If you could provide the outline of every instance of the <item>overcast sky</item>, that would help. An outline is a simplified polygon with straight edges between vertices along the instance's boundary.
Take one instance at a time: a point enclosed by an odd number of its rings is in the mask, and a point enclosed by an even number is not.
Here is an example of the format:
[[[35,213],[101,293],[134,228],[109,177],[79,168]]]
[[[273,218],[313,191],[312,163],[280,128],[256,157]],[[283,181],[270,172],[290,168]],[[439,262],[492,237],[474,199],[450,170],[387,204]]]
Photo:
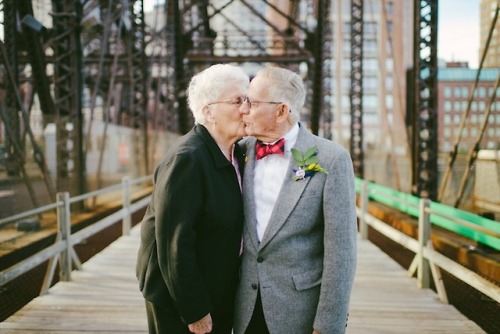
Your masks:
[[[439,0],[438,17],[438,57],[446,60],[463,61],[468,61],[471,68],[477,68],[479,63],[480,23],[480,0]]]

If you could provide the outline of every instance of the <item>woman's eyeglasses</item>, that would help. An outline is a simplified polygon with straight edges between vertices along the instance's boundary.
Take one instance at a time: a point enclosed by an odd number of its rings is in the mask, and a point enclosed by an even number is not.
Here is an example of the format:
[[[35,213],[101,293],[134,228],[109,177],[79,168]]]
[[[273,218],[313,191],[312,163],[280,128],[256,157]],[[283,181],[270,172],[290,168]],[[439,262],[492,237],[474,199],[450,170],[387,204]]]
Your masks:
[[[251,100],[247,97],[240,97],[242,96],[235,98],[231,99],[212,102],[207,104],[207,105],[220,104],[231,104],[240,107],[242,106],[244,102],[248,102],[249,106],[249,108],[252,108],[252,106],[255,106],[261,103],[270,104],[280,104],[283,102],[279,102],[263,101]]]

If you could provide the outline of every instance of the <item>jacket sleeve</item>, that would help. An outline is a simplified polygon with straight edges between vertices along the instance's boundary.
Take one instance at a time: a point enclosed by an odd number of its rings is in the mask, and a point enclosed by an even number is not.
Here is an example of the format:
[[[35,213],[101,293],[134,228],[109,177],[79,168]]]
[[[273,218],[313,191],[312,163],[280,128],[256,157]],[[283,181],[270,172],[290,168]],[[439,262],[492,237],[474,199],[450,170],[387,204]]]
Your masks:
[[[357,247],[357,229],[354,176],[351,158],[347,152],[342,148],[331,166],[325,185],[323,201],[324,221],[324,249],[323,272],[319,302],[314,324],[314,328],[323,334],[330,333],[345,333],[350,298],[356,267]]]
[[[155,187],[155,217],[157,226],[156,235],[159,265],[163,277],[182,320],[188,325],[200,319],[211,311],[211,304],[197,264],[195,247],[196,231],[196,223],[200,216],[203,208],[203,181],[201,167],[189,154],[178,154],[158,173],[158,181]]]

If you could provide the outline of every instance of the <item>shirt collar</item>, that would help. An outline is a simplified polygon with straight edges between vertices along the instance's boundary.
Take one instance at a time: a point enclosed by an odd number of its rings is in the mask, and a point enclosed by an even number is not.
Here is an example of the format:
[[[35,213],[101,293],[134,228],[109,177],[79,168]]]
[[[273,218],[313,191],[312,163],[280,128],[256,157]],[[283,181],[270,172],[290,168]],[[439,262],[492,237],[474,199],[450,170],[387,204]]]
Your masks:
[[[289,132],[285,134],[283,138],[285,138],[285,152],[290,152],[293,147],[295,146],[297,139],[299,131],[299,127],[298,123],[296,123]]]

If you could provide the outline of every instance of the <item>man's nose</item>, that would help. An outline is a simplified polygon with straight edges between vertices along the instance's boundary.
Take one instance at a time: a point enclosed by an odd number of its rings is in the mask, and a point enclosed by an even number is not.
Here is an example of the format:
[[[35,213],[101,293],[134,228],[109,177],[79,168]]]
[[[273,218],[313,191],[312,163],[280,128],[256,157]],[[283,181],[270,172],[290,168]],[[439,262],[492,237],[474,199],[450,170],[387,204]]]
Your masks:
[[[247,100],[244,100],[242,104],[239,109],[240,112],[244,114],[248,114],[250,110],[249,103],[248,104]]]

